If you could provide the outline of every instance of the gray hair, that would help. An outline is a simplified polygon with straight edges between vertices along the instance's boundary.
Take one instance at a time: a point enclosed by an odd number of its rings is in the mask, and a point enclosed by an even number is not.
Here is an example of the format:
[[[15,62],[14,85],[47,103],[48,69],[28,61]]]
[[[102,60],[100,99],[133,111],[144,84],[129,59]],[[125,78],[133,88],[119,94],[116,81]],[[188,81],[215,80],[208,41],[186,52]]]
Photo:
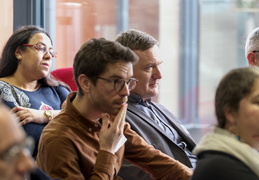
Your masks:
[[[126,47],[128,47],[132,50],[139,50],[144,51],[148,49],[154,47],[152,46],[158,45],[158,41],[150,35],[142,31],[134,29],[130,29],[117,35],[117,37],[115,41],[120,43],[121,44]]]
[[[247,56],[248,53],[252,51],[259,51],[259,27],[256,28],[250,32],[247,38],[245,48],[245,55]]]

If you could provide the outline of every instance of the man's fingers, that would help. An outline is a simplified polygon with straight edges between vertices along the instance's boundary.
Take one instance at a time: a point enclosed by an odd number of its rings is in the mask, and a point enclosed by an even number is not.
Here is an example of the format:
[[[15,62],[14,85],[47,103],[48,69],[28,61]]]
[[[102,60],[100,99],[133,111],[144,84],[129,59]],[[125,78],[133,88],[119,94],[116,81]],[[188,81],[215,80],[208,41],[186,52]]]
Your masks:
[[[110,125],[115,127],[119,127],[120,128],[124,126],[125,119],[127,107],[127,104],[123,106],[122,107],[116,116],[113,122],[112,123],[111,125],[110,123],[110,119],[109,114],[102,114],[102,127],[101,131],[102,130],[106,129],[110,127]]]
[[[102,124],[101,131],[108,128],[109,120],[109,115],[107,114],[102,114],[101,119],[102,117]]]
[[[127,107],[129,105],[126,104],[124,105],[123,105],[116,117],[115,120],[115,121],[118,125],[119,127],[124,126],[125,119]]]

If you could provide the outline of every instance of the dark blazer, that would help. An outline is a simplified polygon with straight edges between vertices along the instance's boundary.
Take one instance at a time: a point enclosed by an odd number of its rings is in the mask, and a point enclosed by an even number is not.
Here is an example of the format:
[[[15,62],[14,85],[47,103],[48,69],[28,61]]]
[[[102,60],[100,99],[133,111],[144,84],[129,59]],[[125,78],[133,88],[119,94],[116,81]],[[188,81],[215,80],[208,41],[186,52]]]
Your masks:
[[[137,132],[140,136],[144,138],[148,144],[153,145],[157,149],[179,161],[189,167],[192,167],[191,163],[188,157],[183,150],[174,143],[153,120],[151,120],[149,116],[142,111],[137,108],[133,103],[128,102],[128,106],[126,118],[126,121],[131,125],[131,129]],[[195,143],[188,132],[183,128],[181,124],[172,113],[163,106],[157,103],[151,102],[167,119],[170,126],[174,128],[178,132],[182,139],[187,145],[189,150],[192,151],[196,144]],[[134,180],[132,179],[143,180],[152,179],[149,175],[144,172],[140,169],[126,161],[125,160],[119,173],[119,175],[125,180]]]

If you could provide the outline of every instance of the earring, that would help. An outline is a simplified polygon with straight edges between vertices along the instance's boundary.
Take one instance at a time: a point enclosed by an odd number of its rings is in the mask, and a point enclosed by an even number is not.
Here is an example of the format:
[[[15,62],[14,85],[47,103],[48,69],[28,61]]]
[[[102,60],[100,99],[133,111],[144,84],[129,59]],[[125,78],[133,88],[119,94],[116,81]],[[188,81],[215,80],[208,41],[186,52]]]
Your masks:
[[[241,137],[240,136],[236,136],[236,138],[239,142],[241,139]]]
[[[20,57],[22,56],[18,55],[15,57],[19,60],[22,58]]]
[[[236,126],[233,125],[228,128],[228,129],[232,134],[236,135],[237,133],[237,131]]]

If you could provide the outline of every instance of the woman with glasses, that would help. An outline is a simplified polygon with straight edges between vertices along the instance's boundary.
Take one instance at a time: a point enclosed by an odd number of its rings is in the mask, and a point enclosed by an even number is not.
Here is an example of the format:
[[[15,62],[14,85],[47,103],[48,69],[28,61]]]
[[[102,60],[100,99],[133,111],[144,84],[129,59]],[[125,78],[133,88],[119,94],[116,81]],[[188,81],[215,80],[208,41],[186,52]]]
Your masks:
[[[0,61],[0,96],[5,104],[11,108],[13,112],[17,115],[20,121],[28,135],[33,137],[36,143],[36,147],[33,156],[36,157],[39,138],[43,129],[49,121],[59,113],[63,103],[70,90],[68,86],[51,78],[49,73],[52,65],[52,58],[56,57],[56,53],[53,49],[52,41],[48,33],[43,29],[36,26],[30,26],[32,25],[22,27],[15,31],[9,39],[3,49]]]

